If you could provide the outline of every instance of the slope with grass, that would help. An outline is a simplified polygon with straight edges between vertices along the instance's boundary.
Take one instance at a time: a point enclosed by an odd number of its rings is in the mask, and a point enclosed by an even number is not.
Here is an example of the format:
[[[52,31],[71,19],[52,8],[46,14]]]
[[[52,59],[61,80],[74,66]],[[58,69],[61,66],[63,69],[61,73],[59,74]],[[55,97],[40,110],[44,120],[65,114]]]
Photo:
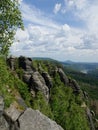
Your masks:
[[[14,61],[13,68],[12,66],[8,67],[6,64],[6,61],[2,58],[0,58],[0,95],[4,97],[5,107],[5,108],[9,108],[9,107],[13,102],[17,102],[18,106],[19,107],[17,108],[22,110],[27,108],[25,107],[30,107],[33,109],[38,110],[47,116],[54,120],[66,130],[90,130],[90,123],[88,119],[88,116],[86,112],[87,108],[87,103],[86,105],[85,99],[81,90],[79,90],[74,93],[75,87],[76,86],[72,86],[72,82],[69,83],[69,79],[63,72],[62,65],[56,62],[57,63],[55,63],[48,61],[39,60],[31,61],[31,59],[22,57],[23,58],[15,58]],[[24,75],[30,78],[30,85],[28,82],[24,82]],[[46,99],[45,94],[44,96],[46,90],[50,90],[47,92],[49,93],[48,102]],[[46,77],[47,77],[49,82],[48,83],[52,83],[52,85],[48,86],[46,78],[43,75],[44,74],[46,74]],[[26,62],[22,61],[21,63],[23,63],[22,65],[27,65],[22,68],[21,64],[20,63],[20,59],[24,60],[27,59]],[[82,107],[84,102],[85,102],[85,107]],[[75,81],[71,78],[70,77],[70,81]],[[48,89],[42,89],[44,84],[44,88],[48,87],[46,88]],[[34,80],[39,77],[41,79]],[[23,98],[24,103],[23,105],[22,101]],[[64,79],[64,78],[66,78],[66,83]],[[34,73],[36,77],[37,76],[35,79],[34,75]]]

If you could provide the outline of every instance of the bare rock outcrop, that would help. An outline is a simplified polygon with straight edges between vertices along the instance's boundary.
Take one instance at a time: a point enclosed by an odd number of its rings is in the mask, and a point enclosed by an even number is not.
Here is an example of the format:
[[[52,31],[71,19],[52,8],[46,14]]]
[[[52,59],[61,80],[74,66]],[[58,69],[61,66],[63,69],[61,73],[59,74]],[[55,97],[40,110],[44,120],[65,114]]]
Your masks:
[[[0,96],[0,130],[9,130],[9,126],[7,122],[3,116],[4,108],[4,101],[2,96]]]
[[[7,62],[9,66],[11,69],[11,70],[15,70],[16,68],[15,69],[16,63],[16,58],[14,56],[10,56],[7,60]]]
[[[0,116],[0,130],[11,130],[9,128],[9,124],[8,123],[3,116]]]
[[[79,94],[81,90],[79,84],[75,81],[77,80],[71,79],[69,79],[69,84],[72,88],[75,94]]]
[[[32,89],[36,92],[37,91],[41,91],[44,95],[47,100],[49,100],[49,91],[48,87],[47,87],[44,79],[38,71],[37,71],[33,73],[30,79],[30,83],[29,86],[30,84],[30,89]]]
[[[27,58],[22,56],[20,57],[19,58],[19,67],[25,70],[26,71],[32,71],[32,59],[31,58]]]
[[[42,75],[45,81],[47,86],[48,86],[49,89],[53,86],[51,77],[50,76],[47,72],[42,72]]]
[[[0,96],[0,116],[2,116],[4,107],[4,101],[2,96]]]
[[[47,117],[37,110],[34,110],[30,108],[29,108],[20,116],[19,120],[20,128],[20,130],[63,130],[63,127],[62,129],[59,125],[58,126],[56,122],[51,120]]]
[[[66,85],[67,85],[69,80],[68,79],[64,72],[61,68],[58,68],[58,72],[60,76],[61,81]]]
[[[50,119],[46,116],[41,113],[40,111],[31,109],[32,108],[26,108],[25,110],[21,111],[15,106],[15,103],[14,105],[12,104],[11,103],[10,107],[4,110],[4,107],[1,107],[2,113],[2,115],[0,117],[0,130],[63,130],[63,128],[62,128],[54,121]],[[3,105],[4,103],[5,102],[1,99],[4,99],[0,97],[0,103],[1,101]]]

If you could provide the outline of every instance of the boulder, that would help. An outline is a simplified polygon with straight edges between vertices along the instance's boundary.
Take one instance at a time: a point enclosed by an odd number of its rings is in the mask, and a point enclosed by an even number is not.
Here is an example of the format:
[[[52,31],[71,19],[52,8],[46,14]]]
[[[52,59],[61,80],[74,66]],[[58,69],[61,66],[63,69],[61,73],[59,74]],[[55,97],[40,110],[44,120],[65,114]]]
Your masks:
[[[26,71],[32,71],[32,59],[31,58],[27,58],[22,56],[20,57],[19,58],[19,67],[20,67]]]
[[[53,86],[51,77],[50,76],[47,72],[42,72],[42,75],[45,81],[47,86],[48,86],[49,89]]]
[[[58,125],[57,124],[57,123],[51,120],[47,117],[38,111],[39,110],[34,110],[30,108],[28,108],[20,117],[18,121],[19,122],[20,130],[64,130]]]
[[[68,79],[64,72],[61,68],[58,68],[58,72],[61,80],[65,85],[67,85],[69,80]]]
[[[47,87],[44,79],[38,71],[37,71],[33,73],[30,79],[30,86],[29,86],[31,90],[32,88],[35,92],[40,91],[42,92],[47,100],[49,100],[49,91],[48,87]]]
[[[4,114],[8,122],[10,121],[14,122],[18,119],[22,112],[18,110],[15,106],[16,105],[11,104],[9,108],[7,108],[4,112]]]

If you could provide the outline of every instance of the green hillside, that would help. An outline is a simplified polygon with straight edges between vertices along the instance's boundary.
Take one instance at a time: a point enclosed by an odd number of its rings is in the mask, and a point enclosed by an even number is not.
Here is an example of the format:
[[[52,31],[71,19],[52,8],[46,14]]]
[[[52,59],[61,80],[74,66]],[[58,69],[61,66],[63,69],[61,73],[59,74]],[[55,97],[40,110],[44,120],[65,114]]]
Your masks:
[[[85,99],[82,98],[82,93],[76,94],[73,93],[73,89],[69,86],[64,84],[61,80],[60,76],[57,71],[57,73],[53,74],[54,70],[58,67],[60,67],[60,64],[54,63],[52,63],[48,61],[37,61],[37,60],[32,62],[32,67],[34,71],[39,71],[40,74],[43,72],[38,68],[40,63],[40,65],[44,71],[48,73],[51,77],[53,85],[51,89],[50,90],[50,96],[48,104],[42,92],[40,91],[36,91],[36,95],[32,97],[32,96],[28,87],[28,84],[25,84],[22,80],[23,73],[24,71],[23,69],[19,67],[19,61],[17,57],[15,60],[15,70],[11,70],[6,64],[6,61],[2,58],[0,58],[0,96],[1,94],[4,98],[5,102],[5,107],[9,107],[15,100],[18,104],[18,106],[20,109],[24,109],[22,104],[18,102],[17,96],[19,96],[20,95],[24,100],[27,106],[31,107],[31,108],[40,110],[41,112],[54,120],[64,128],[64,130],[90,130],[89,122],[86,113],[86,108],[82,108],[81,106]],[[21,80],[19,78],[20,76]],[[18,77],[17,75],[18,73]]]

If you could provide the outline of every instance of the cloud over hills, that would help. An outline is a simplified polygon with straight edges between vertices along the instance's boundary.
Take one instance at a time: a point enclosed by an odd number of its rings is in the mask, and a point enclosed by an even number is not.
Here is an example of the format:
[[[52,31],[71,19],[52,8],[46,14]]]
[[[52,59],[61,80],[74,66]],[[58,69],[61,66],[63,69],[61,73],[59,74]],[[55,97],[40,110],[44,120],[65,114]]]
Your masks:
[[[98,18],[97,14],[98,10],[97,4],[98,4],[97,0],[92,1],[90,0],[64,0],[64,4],[55,2],[54,9],[53,9],[51,14],[49,15],[46,13],[37,8],[33,5],[26,4],[23,0],[21,3],[21,9],[25,25],[25,29],[26,30],[22,31],[19,29],[17,30],[15,38],[15,41],[11,48],[11,52],[15,55],[39,56],[51,57],[55,59],[63,60],[68,59],[83,61],[96,61],[97,60],[98,48],[98,36],[97,38],[98,30]],[[59,13],[64,17],[68,12],[70,16],[70,12],[72,12],[74,18],[79,19],[77,20],[84,23],[84,27],[82,28],[81,26],[77,27],[70,25],[66,22],[61,24],[57,21],[53,20],[53,17],[57,17]],[[73,19],[72,17],[72,21],[73,23]]]

